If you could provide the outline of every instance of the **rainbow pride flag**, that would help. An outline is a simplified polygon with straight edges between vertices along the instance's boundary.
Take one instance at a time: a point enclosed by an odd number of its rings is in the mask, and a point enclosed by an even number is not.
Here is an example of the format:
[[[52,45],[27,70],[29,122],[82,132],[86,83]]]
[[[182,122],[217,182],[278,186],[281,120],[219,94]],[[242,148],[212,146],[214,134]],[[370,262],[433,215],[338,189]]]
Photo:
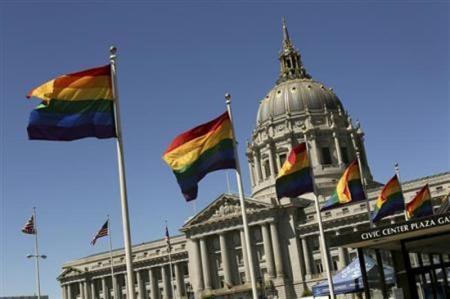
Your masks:
[[[394,175],[385,185],[376,201],[375,209],[372,215],[372,221],[376,222],[387,216],[391,215],[397,212],[405,209],[404,199],[403,194],[400,183],[398,179],[397,175]]]
[[[198,182],[207,174],[216,170],[225,169],[236,169],[236,162],[234,152],[234,139],[231,125],[232,125],[227,111],[215,119],[183,133],[175,138],[171,143],[163,155],[163,160],[170,166],[176,177],[186,201],[194,200],[197,196],[198,190]]]
[[[292,149],[287,159],[284,163],[280,171],[276,180],[276,192],[278,199],[285,197],[295,197],[309,192],[313,192],[313,182],[308,155],[305,143],[301,143]]]
[[[433,215],[433,210],[431,200],[431,196],[428,184],[426,184],[415,196],[410,202],[406,204],[406,213],[407,219],[419,218],[428,216]]]
[[[47,82],[40,86],[30,91],[26,98],[37,97],[44,101],[31,112],[28,128],[27,128],[29,139],[52,140],[68,141],[88,137],[107,138],[116,137],[115,121],[114,114],[114,103],[111,78],[110,65],[94,68],[62,76]]]
[[[363,188],[361,181],[361,177],[357,160],[354,160],[347,168],[337,184],[335,192],[330,196],[320,210],[322,211],[334,208],[345,204],[357,202],[365,199]]]

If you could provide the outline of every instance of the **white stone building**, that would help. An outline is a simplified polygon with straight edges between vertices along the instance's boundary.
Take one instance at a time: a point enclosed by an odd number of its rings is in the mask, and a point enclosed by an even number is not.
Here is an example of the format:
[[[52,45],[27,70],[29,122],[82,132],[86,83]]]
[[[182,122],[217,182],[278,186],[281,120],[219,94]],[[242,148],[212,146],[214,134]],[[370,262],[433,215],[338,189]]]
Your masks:
[[[372,207],[382,185],[373,180],[365,153],[363,131],[358,123],[354,124],[339,99],[333,91],[311,77],[304,68],[298,51],[294,48],[285,25],[283,25],[283,42],[280,57],[280,75],[275,85],[261,101],[258,109],[256,126],[247,147],[247,155],[250,172],[252,194],[247,203],[252,249],[260,293],[266,298],[300,298],[311,290],[312,285],[325,278],[323,271],[323,257],[319,249],[317,221],[311,195],[277,201],[274,186],[276,176],[292,146],[304,140],[304,134],[307,134],[318,195],[320,201],[331,194],[346,165],[354,159],[359,150],[363,164],[363,173]],[[250,298],[249,268],[245,261],[245,248],[239,202],[236,195],[222,194],[191,219],[180,229],[183,234],[172,238],[173,284],[171,289],[168,255],[165,240],[152,241],[133,247],[133,256],[137,298],[146,299],[195,298]],[[123,250],[114,250],[114,275],[112,279],[109,252],[86,257],[64,264],[58,279],[61,285],[63,299],[126,299],[125,263]],[[365,203],[358,203],[322,213],[326,235],[336,235],[369,227]],[[429,184],[432,195],[437,205],[450,188],[450,172],[403,182],[405,197],[408,201],[425,183]],[[357,253],[341,248],[330,248],[332,271],[343,268]],[[404,219],[400,214],[382,221],[389,223]]]

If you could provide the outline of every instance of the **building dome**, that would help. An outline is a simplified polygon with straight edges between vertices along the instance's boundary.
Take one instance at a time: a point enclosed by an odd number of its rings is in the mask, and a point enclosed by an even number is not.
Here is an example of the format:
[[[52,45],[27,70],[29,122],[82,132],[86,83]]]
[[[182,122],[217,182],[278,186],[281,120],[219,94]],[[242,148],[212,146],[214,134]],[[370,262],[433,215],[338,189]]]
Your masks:
[[[343,110],[342,105],[338,97],[334,94],[332,90],[320,83],[308,78],[299,78],[297,79],[288,80],[277,85],[272,89],[260,103],[257,115],[257,125],[262,124],[267,121],[285,117],[289,115],[293,116],[298,114],[302,114],[309,110],[310,111],[327,109],[332,111]]]
[[[348,164],[355,159],[360,160],[362,175],[367,184],[371,185],[373,181],[367,161],[364,146],[364,134],[358,121],[354,126],[349,114],[345,110],[340,100],[332,90],[310,76],[303,65],[300,54],[291,41],[286,25],[283,19],[283,38],[281,50],[279,54],[280,70],[276,84],[260,102],[256,119],[256,126],[248,143],[246,153],[248,159],[253,198],[270,201],[276,196],[275,183],[279,172],[293,147],[302,142],[307,143],[311,169],[313,173],[316,187],[316,193],[323,198],[328,197],[334,190],[338,181]]]

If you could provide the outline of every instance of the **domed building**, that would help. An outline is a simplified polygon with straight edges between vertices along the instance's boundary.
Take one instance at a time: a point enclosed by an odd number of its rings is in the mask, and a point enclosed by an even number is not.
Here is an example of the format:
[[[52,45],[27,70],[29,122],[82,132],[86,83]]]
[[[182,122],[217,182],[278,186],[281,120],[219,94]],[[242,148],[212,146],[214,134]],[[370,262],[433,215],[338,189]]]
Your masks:
[[[274,187],[275,179],[291,147],[304,139],[306,133],[309,142],[310,156],[319,194],[325,197],[330,195],[347,164],[356,158],[356,151],[360,152],[363,163],[364,178],[370,186],[374,185],[365,154],[363,139],[364,135],[359,125],[354,126],[350,117],[345,111],[341,102],[333,90],[327,87],[322,83],[315,80],[307,73],[300,55],[291,42],[286,25],[283,21],[283,43],[279,58],[280,62],[280,75],[275,85],[260,102],[257,114],[256,125],[247,149],[252,186],[252,197],[263,200],[274,197],[275,192]]]
[[[382,185],[373,180],[368,163],[364,143],[364,134],[359,124],[353,122],[337,95],[329,88],[309,75],[304,66],[299,52],[292,43],[285,23],[283,21],[283,40],[280,55],[280,73],[275,85],[260,102],[256,118],[256,124],[246,149],[250,172],[251,196],[245,200],[251,238],[251,249],[260,298],[298,299],[311,293],[312,286],[326,279],[324,272],[325,258],[320,249],[318,223],[311,193],[297,198],[276,199],[274,184],[279,171],[292,147],[307,140],[312,169],[317,187],[317,195],[321,202],[334,191],[338,180],[348,164],[360,155],[363,180],[372,209]],[[239,200],[236,194],[221,194],[195,216],[187,220],[180,230],[183,234],[171,238],[171,272],[168,247],[165,240],[150,241],[133,247],[133,259],[135,275],[135,291],[139,299],[199,298],[251,298],[250,269],[247,259]],[[110,253],[104,252],[65,263],[58,279],[61,285],[63,299],[127,299],[126,288],[124,250],[118,249]],[[343,234],[366,229],[369,225],[366,202],[336,208],[322,213],[325,234],[327,239]],[[450,186],[450,173],[443,173],[402,183],[402,188],[407,202],[425,183],[429,184],[433,200],[438,201],[447,193]],[[328,248],[333,273],[345,267],[356,255],[356,250],[340,248]],[[403,213],[385,218],[381,223],[393,223],[404,220]]]

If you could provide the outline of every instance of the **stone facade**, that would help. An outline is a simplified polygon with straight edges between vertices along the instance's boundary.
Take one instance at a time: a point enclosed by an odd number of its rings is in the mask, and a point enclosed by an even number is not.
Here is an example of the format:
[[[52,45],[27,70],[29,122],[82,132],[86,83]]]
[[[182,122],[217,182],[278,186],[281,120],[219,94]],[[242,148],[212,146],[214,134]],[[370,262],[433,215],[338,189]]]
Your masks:
[[[285,24],[283,24],[283,43],[280,55],[280,76],[275,86],[260,103],[256,125],[247,146],[247,153],[252,191],[251,197],[246,199],[252,250],[259,292],[268,298],[300,298],[319,281],[326,278],[323,272],[324,258],[319,247],[317,222],[312,195],[276,200],[274,185],[276,176],[292,146],[303,141],[306,133],[319,201],[332,193],[339,178],[347,165],[359,155],[362,161],[363,177],[372,209],[382,185],[373,180],[367,160],[364,145],[364,134],[359,123],[354,123],[333,91],[313,79],[305,70],[299,53],[292,44]],[[133,260],[135,267],[135,291],[139,299],[200,298],[251,298],[250,270],[246,260],[246,253],[239,200],[234,194],[223,194],[187,222],[181,229],[182,235],[171,238],[172,247],[173,279],[170,279],[169,257],[165,240],[153,241],[133,247]],[[63,299],[126,299],[124,250],[114,250],[113,254],[114,274],[111,278],[110,253],[101,253],[64,264],[62,273],[58,278],[61,285]],[[325,233],[328,237],[369,227],[366,203],[359,203],[322,213]],[[436,205],[445,197],[450,189],[450,172],[405,182],[402,185],[406,200],[410,199],[427,182]],[[343,248],[330,248],[332,271],[343,269],[357,253]],[[405,218],[402,213],[383,219],[382,223],[396,222]]]

